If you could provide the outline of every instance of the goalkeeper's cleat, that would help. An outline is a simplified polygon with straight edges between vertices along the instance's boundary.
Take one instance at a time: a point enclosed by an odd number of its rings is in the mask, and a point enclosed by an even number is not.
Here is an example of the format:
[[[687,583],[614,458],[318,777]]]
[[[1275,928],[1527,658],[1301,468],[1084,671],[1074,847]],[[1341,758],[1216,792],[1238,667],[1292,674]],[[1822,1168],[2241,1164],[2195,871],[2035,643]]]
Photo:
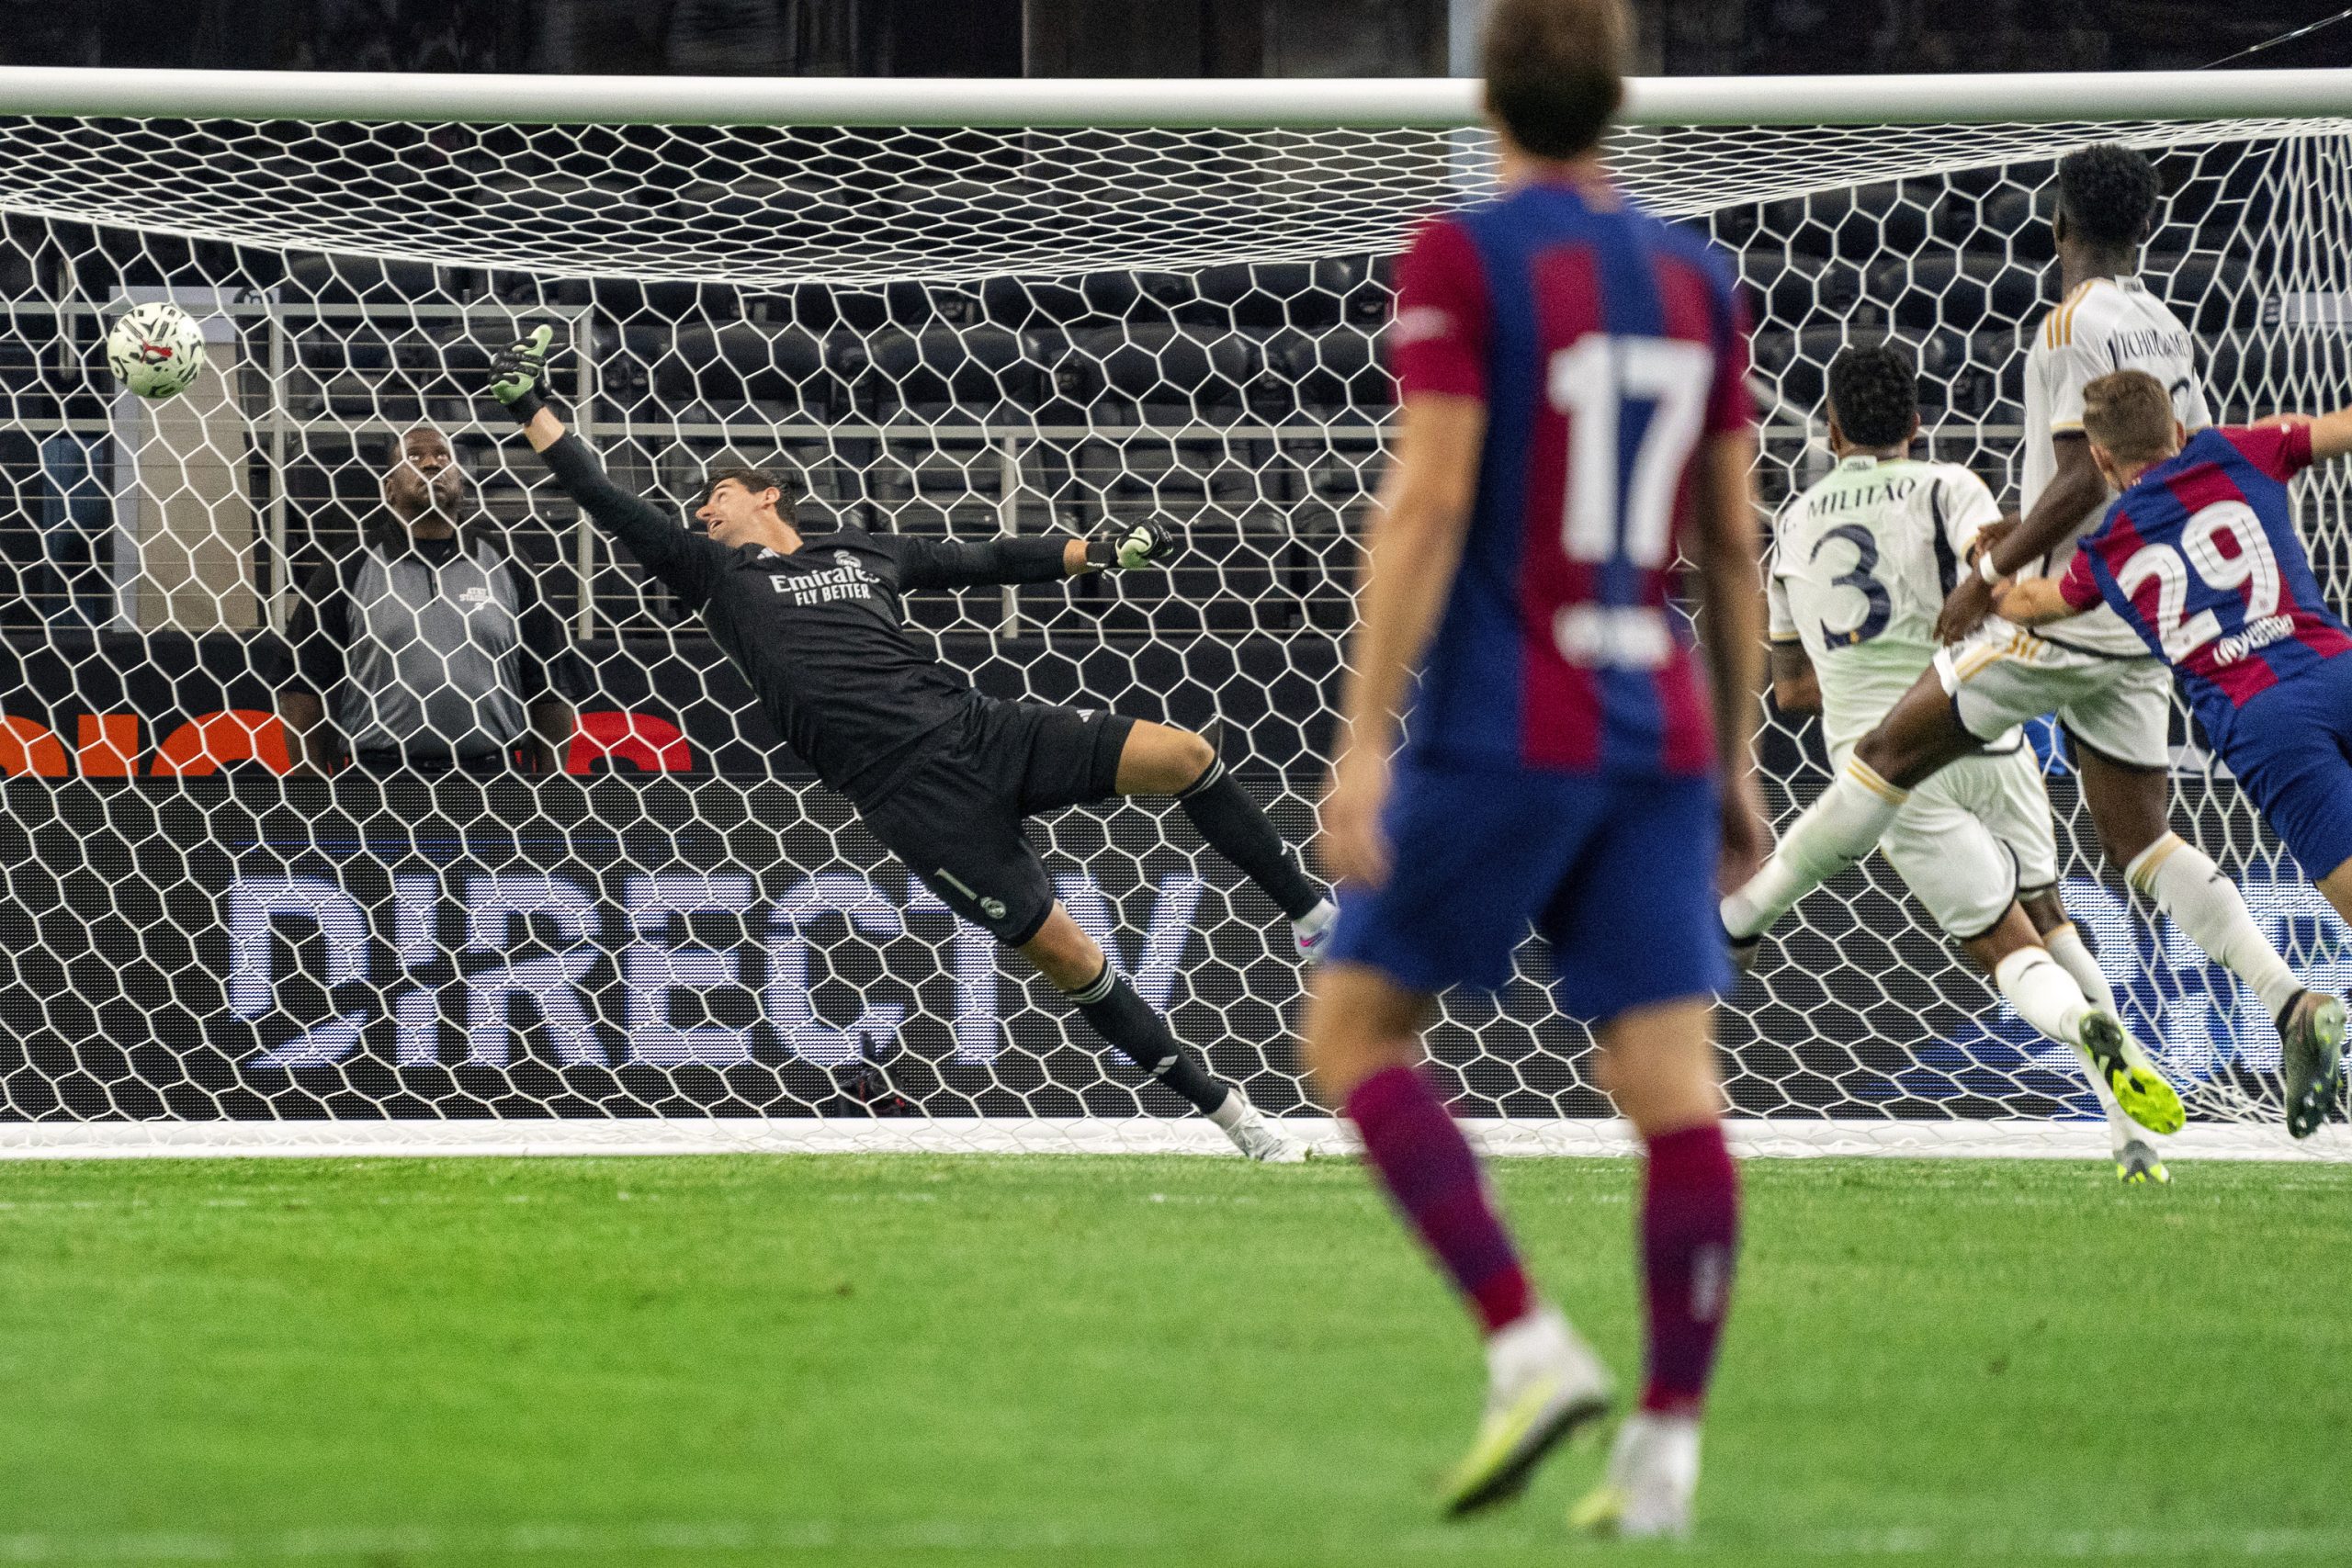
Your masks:
[[[1700,1429],[1697,1418],[1639,1412],[1627,1419],[1614,1443],[1605,1479],[1569,1510],[1569,1526],[1582,1533],[1634,1539],[1683,1538],[1690,1534],[1700,1465]]]
[[[1535,1467],[1558,1443],[1608,1413],[1612,1385],[1606,1368],[1555,1309],[1546,1304],[1497,1332],[1488,1341],[1489,1389],[1479,1431],[1468,1454],[1456,1466],[1444,1486],[1444,1503],[1448,1515],[1458,1517],[1513,1497],[1524,1489]]]
[[[2120,1180],[2127,1185],[2168,1185],[2171,1180],[2168,1171],[2152,1146],[2143,1141],[2136,1138],[2128,1141],[2114,1153],[2115,1167]]]
[[[2185,1123],[2185,1110],[2177,1091],[2130,1035],[2113,1011],[2093,1008],[2084,1014],[2076,1043],[2095,1071],[2102,1077],[2125,1113],[2141,1125],[2161,1135],[2177,1133]]]
[[[2311,1136],[2328,1118],[2341,1094],[2344,1082],[2343,1049],[2346,1032],[2346,1010],[2342,998],[2305,990],[2291,1002],[2280,1020],[2287,1129],[2298,1140]]]
[[[1298,953],[1303,960],[1314,960],[1327,944],[1336,922],[1338,909],[1334,900],[1326,896],[1313,909],[1291,923]]]
[[[1304,1163],[1308,1156],[1306,1148],[1283,1136],[1257,1108],[1244,1105],[1229,1122],[1219,1123],[1241,1155],[1258,1163],[1279,1164]]]

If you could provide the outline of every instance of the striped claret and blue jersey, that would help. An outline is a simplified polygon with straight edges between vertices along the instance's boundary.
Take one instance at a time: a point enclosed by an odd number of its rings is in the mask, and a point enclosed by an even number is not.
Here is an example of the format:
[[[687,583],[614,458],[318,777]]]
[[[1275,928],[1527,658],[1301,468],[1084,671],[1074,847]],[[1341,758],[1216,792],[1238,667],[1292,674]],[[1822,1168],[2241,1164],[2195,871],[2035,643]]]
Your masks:
[[[1400,265],[1392,349],[1401,398],[1435,393],[1483,400],[1488,412],[1475,505],[1459,570],[1424,668],[1407,742],[1413,754],[1445,763],[1629,775],[1707,773],[1715,761],[1706,683],[1671,592],[1699,457],[1710,437],[1749,424],[1746,324],[1728,275],[1702,241],[1640,212],[1605,186],[1540,183],[1423,225]]]
[[[2080,611],[2105,601],[2177,673],[2185,694],[2217,744],[2223,743],[2240,708],[2259,694],[2352,649],[2352,634],[2326,605],[2296,531],[2286,481],[2312,461],[2310,426],[2300,423],[2244,429],[2208,429],[2189,437],[2180,454],[2147,470],[2112,503],[2100,525],[2085,538],[2060,586],[2065,602]]]

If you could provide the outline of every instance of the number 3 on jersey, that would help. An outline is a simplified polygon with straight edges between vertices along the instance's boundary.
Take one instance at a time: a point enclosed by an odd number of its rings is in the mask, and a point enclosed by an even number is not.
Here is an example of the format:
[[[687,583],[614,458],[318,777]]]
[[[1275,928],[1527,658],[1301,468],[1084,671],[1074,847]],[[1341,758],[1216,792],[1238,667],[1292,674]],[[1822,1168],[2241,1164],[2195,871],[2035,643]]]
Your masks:
[[[2256,513],[2243,502],[2226,500],[2198,511],[2182,532],[2179,550],[2162,543],[2148,544],[2132,555],[2115,575],[2123,594],[2136,600],[2140,589],[2152,581],[2157,584],[2155,628],[2167,658],[2177,663],[2223,634],[2217,613],[2210,607],[2186,619],[2191,567],[2204,584],[2217,591],[2245,590],[2245,620],[2256,622],[2277,614],[2281,590],[2280,570]],[[2233,548],[2225,555],[2220,542],[2226,537]]]
[[[1705,400],[1714,370],[1714,352],[1706,344],[1673,339],[1595,333],[1551,355],[1546,379],[1550,401],[1569,422],[1568,486],[1563,528],[1565,554],[1572,560],[1601,563],[1622,555],[1638,568],[1662,568],[1670,551],[1674,509],[1682,474],[1703,423]],[[1620,496],[1620,412],[1626,402],[1646,402],[1654,406],[1632,464],[1630,491]]]

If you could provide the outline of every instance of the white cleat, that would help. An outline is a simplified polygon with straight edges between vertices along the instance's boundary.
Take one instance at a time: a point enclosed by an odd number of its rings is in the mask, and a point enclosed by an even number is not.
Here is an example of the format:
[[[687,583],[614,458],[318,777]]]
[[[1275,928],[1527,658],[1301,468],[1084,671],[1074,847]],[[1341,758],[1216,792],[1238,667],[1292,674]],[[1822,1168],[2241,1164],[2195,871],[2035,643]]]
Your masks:
[[[1556,1445],[1607,1413],[1612,1395],[1611,1380],[1604,1365],[1554,1307],[1544,1304],[1496,1333],[1487,1342],[1488,1390],[1481,1424],[1470,1451],[1456,1466],[1445,1483],[1444,1502],[1449,1515],[1459,1517],[1510,1499],[1523,1490],[1536,1466]]]
[[[1284,1137],[1259,1110],[1245,1105],[1229,1123],[1219,1123],[1241,1155],[1253,1161],[1275,1165],[1303,1163],[1308,1158],[1306,1147]]]
[[[1306,915],[1291,923],[1298,953],[1303,960],[1312,960],[1317,957],[1328,942],[1329,935],[1335,926],[1338,910],[1335,901],[1327,897]]]
[[[1683,1539],[1690,1533],[1700,1465],[1701,1434],[1698,1418],[1636,1412],[1622,1426],[1611,1452],[1605,1480],[1570,1510],[1569,1524],[1585,1533],[1630,1539]]]

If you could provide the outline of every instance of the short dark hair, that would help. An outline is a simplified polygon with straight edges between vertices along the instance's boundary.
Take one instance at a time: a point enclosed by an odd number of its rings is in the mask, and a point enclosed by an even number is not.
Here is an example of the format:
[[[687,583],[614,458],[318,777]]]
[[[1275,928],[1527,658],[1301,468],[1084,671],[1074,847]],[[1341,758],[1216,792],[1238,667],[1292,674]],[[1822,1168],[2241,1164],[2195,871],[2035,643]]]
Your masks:
[[[2119,463],[2142,463],[2163,458],[2171,450],[2177,417],[2167,389],[2153,376],[2139,370],[2121,370],[2094,379],[2084,387],[2083,427],[2086,440],[2107,450]]]
[[[1531,155],[1565,160],[1592,149],[1623,100],[1629,28],[1622,0],[1495,0],[1483,33],[1482,57],[1487,106],[1514,141]]]
[[[1893,344],[1845,348],[1835,356],[1827,371],[1829,403],[1847,440],[1860,446],[1889,446],[1906,440],[1917,410],[1916,373],[1910,355]]]
[[[2070,231],[2095,244],[2112,247],[2134,245],[2143,241],[2162,190],[2153,164],[2140,152],[2119,143],[2104,143],[2078,150],[2064,158],[2058,165],[2059,206]]]
[[[755,497],[770,490],[779,491],[777,511],[787,522],[794,518],[795,487],[782,471],[765,468],[740,465],[718,468],[707,472],[701,502],[707,503],[720,484],[733,480]]]

